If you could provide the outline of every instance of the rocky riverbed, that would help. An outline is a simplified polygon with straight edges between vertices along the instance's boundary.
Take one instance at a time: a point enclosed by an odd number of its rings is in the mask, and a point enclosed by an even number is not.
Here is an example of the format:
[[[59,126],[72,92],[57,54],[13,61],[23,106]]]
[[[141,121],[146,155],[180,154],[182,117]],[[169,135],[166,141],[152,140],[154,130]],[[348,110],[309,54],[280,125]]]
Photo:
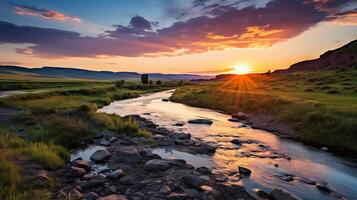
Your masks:
[[[152,138],[135,137],[131,138],[124,135],[119,135],[109,132],[104,132],[97,137],[90,145],[98,148],[89,148],[91,154],[88,160],[88,155],[81,157],[77,157],[86,154],[85,150],[80,151],[83,153],[72,154],[72,161],[66,165],[65,169],[59,171],[57,174],[64,186],[55,196],[59,199],[65,199],[70,196],[73,199],[85,199],[89,200],[93,199],[110,200],[118,199],[122,200],[127,199],[139,200],[144,199],[220,199],[224,200],[239,199],[255,199],[251,195],[247,193],[243,187],[238,185],[227,182],[227,178],[221,175],[213,173],[209,168],[203,166],[195,168],[182,159],[163,159],[158,155],[153,153],[152,150],[159,147],[173,150],[173,149],[193,154],[201,154],[211,155],[215,153],[216,147],[202,141],[192,139],[190,134],[176,133],[159,127],[152,122],[137,115],[131,116],[142,128],[154,133]],[[250,169],[238,169],[230,176],[235,176],[238,183],[241,176],[250,176],[245,170]],[[269,195],[263,191],[259,191],[259,195],[268,197]],[[281,191],[277,197],[281,199],[279,195],[290,195]]]

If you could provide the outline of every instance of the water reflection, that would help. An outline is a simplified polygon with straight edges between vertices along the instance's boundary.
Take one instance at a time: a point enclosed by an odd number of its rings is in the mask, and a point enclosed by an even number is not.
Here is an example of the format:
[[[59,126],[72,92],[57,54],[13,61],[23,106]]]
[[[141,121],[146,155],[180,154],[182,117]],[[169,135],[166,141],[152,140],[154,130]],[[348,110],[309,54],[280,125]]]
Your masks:
[[[231,179],[232,183],[237,184],[245,185],[248,191],[252,191],[256,188],[261,188],[268,192],[277,187],[282,188],[296,195],[303,199],[341,199],[340,194],[349,199],[355,199],[357,196],[357,171],[354,164],[344,159],[319,150],[314,148],[304,146],[300,143],[280,138],[273,134],[268,132],[247,127],[241,127],[241,123],[227,121],[230,116],[211,110],[192,107],[181,104],[170,102],[163,102],[161,99],[170,97],[171,93],[167,92],[160,92],[139,98],[120,101],[115,102],[101,109],[100,112],[113,113],[123,116],[131,114],[139,114],[166,128],[181,132],[191,133],[194,138],[199,138],[216,144],[218,148],[215,154],[207,160],[210,164],[205,163],[207,159],[201,160],[190,154],[175,152],[172,154],[164,153],[162,149],[156,152],[164,157],[169,156],[185,159],[193,164],[198,166],[204,164],[212,167],[216,173],[225,173],[228,177],[231,172],[236,172],[238,166],[245,166],[252,170],[251,177],[244,177],[240,180],[235,179]],[[181,121],[186,122],[191,119],[206,118],[213,120],[214,123],[210,126],[185,123],[182,127],[174,126],[177,121]],[[331,189],[337,193],[330,194],[319,191],[314,184],[315,182],[319,183],[326,182]],[[236,145],[229,142],[234,139],[239,139],[243,145]],[[143,113],[150,113],[150,115],[143,115]]]

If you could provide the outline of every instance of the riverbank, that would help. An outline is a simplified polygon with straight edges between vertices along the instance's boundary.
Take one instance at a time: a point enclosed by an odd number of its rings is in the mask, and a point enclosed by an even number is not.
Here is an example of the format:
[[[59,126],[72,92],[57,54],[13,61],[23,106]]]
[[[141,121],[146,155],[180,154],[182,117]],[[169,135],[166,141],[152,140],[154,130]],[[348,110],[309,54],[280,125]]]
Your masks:
[[[59,181],[60,177],[56,174],[56,170],[63,169],[69,159],[69,151],[85,146],[99,134],[106,131],[110,131],[119,135],[124,134],[128,137],[138,136],[143,137],[150,137],[150,133],[143,131],[131,120],[123,119],[118,116],[95,113],[97,108],[108,104],[114,100],[137,97],[142,94],[155,91],[159,91],[177,87],[177,83],[165,83],[161,85],[145,85],[131,83],[119,88],[112,84],[105,87],[73,88],[47,91],[38,93],[11,95],[0,99],[0,109],[1,113],[0,126],[1,147],[0,160],[0,169],[4,172],[0,178],[1,189],[0,194],[0,199],[50,199],[58,189],[62,187],[63,182]]]
[[[170,100],[194,106],[219,110],[229,114],[233,114],[239,112],[247,112],[250,116],[248,122],[252,123],[255,127],[275,132],[288,137],[321,147],[326,146],[332,151],[343,154],[353,155],[357,150],[356,146],[354,145],[357,140],[357,122],[356,118],[357,114],[357,108],[355,103],[357,99],[356,93],[353,89],[357,83],[355,78],[357,70],[348,70],[350,71],[334,72],[302,73],[287,75],[255,75],[228,77],[227,79],[204,82],[194,85],[181,88],[175,91]],[[335,90],[334,94],[330,90]]]

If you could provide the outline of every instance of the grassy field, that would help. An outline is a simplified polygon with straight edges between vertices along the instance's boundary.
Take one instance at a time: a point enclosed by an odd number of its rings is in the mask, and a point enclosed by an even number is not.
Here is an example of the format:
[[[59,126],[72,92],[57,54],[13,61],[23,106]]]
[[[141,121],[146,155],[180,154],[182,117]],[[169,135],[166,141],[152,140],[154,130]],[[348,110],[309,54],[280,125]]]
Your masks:
[[[351,69],[349,70],[319,72],[309,72],[279,75],[260,75],[234,76],[215,81],[203,82],[195,85],[182,87],[175,91],[171,100],[195,106],[221,110],[231,114],[240,111],[251,113],[265,111],[278,120],[286,122],[292,126],[303,141],[321,145],[328,146],[337,150],[352,152],[357,152],[357,105],[357,69]]]
[[[143,85],[137,82],[128,82],[117,88],[113,82],[100,82],[51,80],[43,82],[36,81],[30,82],[24,80],[20,81],[9,79],[6,88],[16,88],[23,82],[27,85],[34,84],[35,88],[49,88],[44,92],[14,95],[7,97],[0,98],[0,107],[15,108],[22,110],[21,114],[13,117],[0,127],[0,172],[0,199],[10,200],[25,199],[50,199],[51,193],[56,186],[56,182],[51,179],[44,184],[38,185],[34,175],[38,172],[30,167],[42,168],[49,171],[63,167],[69,156],[69,150],[77,148],[84,144],[85,142],[94,138],[96,134],[104,130],[108,130],[118,134],[124,134],[128,136],[150,137],[150,133],[140,130],[137,124],[130,119],[124,119],[118,116],[95,112],[98,108],[117,100],[136,97],[144,93],[171,89],[179,85],[175,82],[166,82],[160,85],[153,84],[149,85]],[[19,136],[17,130],[23,130],[24,135]]]

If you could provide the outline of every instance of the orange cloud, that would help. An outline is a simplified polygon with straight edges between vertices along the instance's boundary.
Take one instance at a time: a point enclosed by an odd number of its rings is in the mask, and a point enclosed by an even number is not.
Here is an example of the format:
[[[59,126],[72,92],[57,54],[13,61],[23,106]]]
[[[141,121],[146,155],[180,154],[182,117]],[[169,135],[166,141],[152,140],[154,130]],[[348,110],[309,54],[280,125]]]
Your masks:
[[[76,23],[81,23],[81,19],[77,17],[67,15],[58,11],[45,9],[40,9],[35,7],[27,6],[14,6],[15,12],[15,14],[22,15],[37,16],[42,18],[55,20],[62,21],[68,21],[66,20],[72,21]]]

